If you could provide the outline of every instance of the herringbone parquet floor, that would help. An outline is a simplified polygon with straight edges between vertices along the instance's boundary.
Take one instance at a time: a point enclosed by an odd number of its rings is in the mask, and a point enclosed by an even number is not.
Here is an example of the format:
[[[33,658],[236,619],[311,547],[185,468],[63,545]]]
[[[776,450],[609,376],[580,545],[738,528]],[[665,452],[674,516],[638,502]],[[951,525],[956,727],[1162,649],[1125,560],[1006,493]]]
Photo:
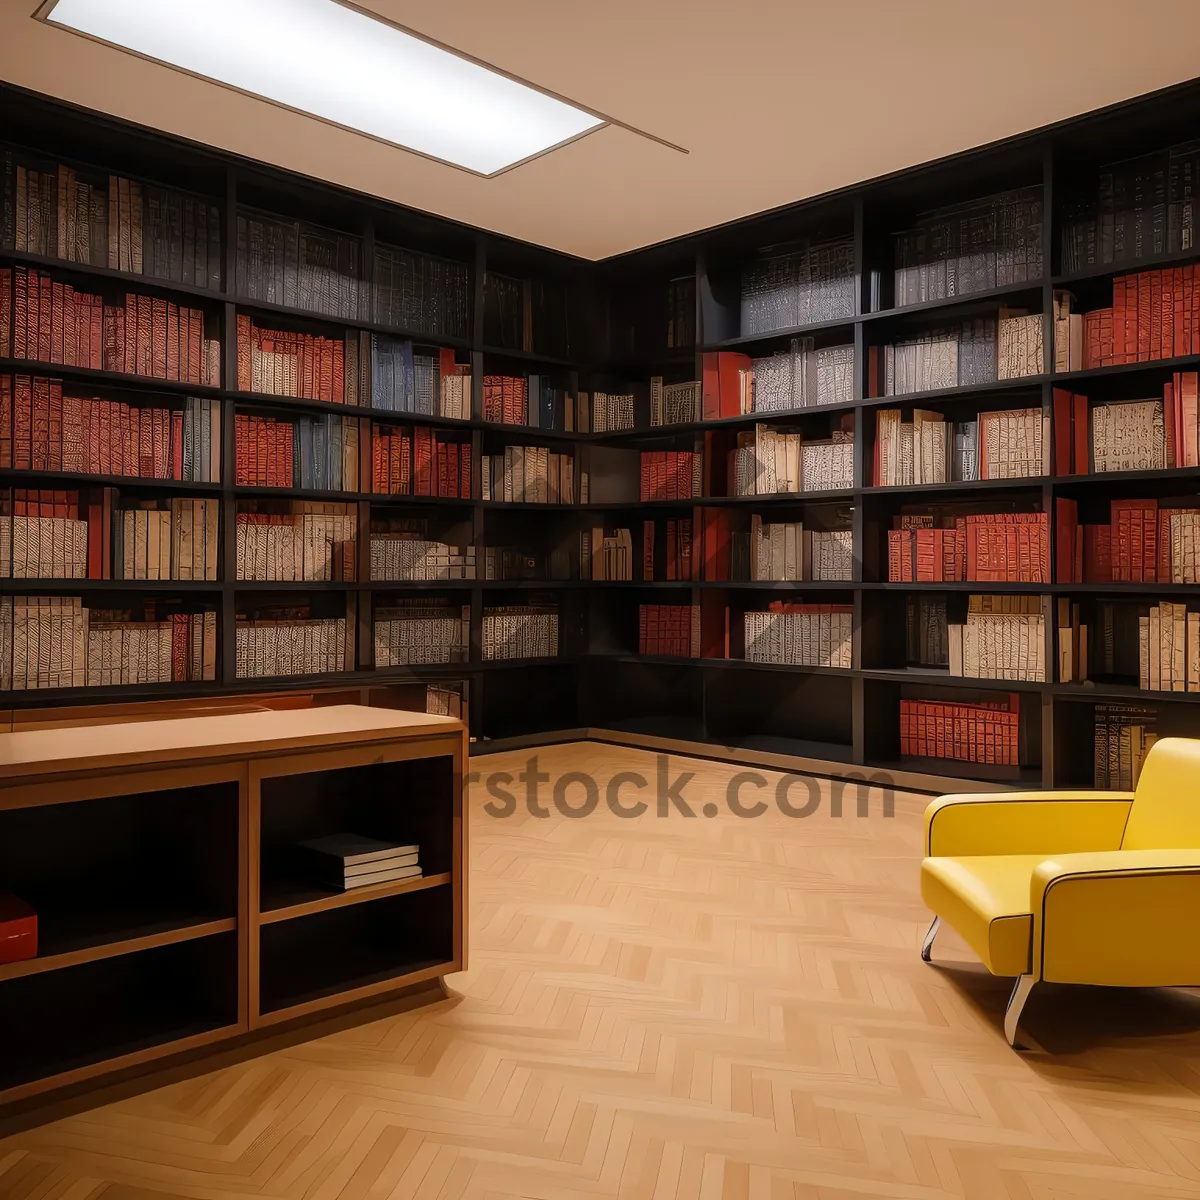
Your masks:
[[[919,962],[918,945],[928,919],[916,893],[923,797],[897,796],[894,820],[872,813],[831,818],[827,803],[809,819],[735,817],[723,804],[731,767],[672,758],[672,768],[696,771],[683,793],[692,808],[718,804],[718,816],[617,819],[602,806],[587,819],[486,816],[482,786],[473,795],[471,971],[450,980],[451,998],[0,1141],[0,1196],[5,1200],[163,1200],[167,1197],[359,1200],[417,1197],[736,1200],[968,1197],[972,1200],[1123,1200],[1200,1196],[1200,1006],[1189,993],[1048,990],[1028,1006],[1028,1027],[1048,1053],[1017,1056],[998,1030],[1009,981],[990,979],[952,934],[942,935],[932,968]],[[541,752],[543,770],[589,770],[602,784],[617,770],[638,769],[654,783],[653,755],[586,744]],[[486,771],[519,770],[524,755],[480,762]]]

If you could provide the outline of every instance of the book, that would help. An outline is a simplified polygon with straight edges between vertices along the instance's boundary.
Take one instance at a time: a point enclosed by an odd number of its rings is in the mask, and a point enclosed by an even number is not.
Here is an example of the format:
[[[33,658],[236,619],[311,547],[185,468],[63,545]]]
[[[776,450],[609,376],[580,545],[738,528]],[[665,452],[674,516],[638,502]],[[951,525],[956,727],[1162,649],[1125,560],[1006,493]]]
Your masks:
[[[831,240],[807,242],[783,254],[766,252],[746,263],[742,271],[740,308],[741,332],[744,336],[852,317],[856,310],[855,294],[857,278],[854,262],[854,242],[849,237]]]
[[[318,856],[330,865],[340,868],[358,867],[380,861],[418,855],[419,847],[415,844],[402,844],[382,841],[348,832],[343,832],[297,843],[301,848]]]

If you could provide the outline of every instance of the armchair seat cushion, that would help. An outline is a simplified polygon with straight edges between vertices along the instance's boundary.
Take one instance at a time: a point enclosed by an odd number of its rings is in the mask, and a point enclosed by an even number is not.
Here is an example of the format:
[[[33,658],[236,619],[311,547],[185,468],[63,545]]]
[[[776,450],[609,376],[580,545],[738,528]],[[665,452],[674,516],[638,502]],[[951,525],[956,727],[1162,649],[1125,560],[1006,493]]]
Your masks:
[[[1034,870],[1047,856],[1040,854],[925,858],[921,872],[921,892],[925,905],[959,933],[994,975],[1010,976],[1028,973],[1032,959],[1033,921],[1031,906],[1031,881]]]

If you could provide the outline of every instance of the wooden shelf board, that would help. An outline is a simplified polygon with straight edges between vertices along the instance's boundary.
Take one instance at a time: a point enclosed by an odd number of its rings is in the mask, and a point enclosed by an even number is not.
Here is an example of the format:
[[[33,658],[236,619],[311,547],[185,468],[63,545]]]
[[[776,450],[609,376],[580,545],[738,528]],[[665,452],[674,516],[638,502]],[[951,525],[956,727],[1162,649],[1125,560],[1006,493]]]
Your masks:
[[[336,908],[345,907],[395,895],[446,885],[452,881],[450,871],[421,877],[395,881],[338,892],[296,884],[280,884],[264,886],[259,918],[262,925],[306,916]]]
[[[37,957],[16,963],[0,964],[0,982],[177,943],[234,931],[237,924],[235,917],[198,921],[193,917],[174,917],[163,915],[154,920],[144,911],[140,916],[126,918],[124,922],[110,915],[97,914],[106,918],[107,929],[98,929],[94,920],[87,931],[57,931],[52,917],[40,914],[39,927],[40,952]]]

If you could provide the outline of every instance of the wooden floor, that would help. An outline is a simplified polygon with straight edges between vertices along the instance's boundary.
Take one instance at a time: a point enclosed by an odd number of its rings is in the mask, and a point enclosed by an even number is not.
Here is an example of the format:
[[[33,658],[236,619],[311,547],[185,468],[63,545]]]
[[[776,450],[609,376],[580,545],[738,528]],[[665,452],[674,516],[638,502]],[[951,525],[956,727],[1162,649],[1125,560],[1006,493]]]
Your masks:
[[[1119,1200],[1200,1196],[1200,1001],[1188,993],[1050,989],[1030,1001],[1027,1026],[1048,1052],[1020,1057],[1004,1044],[999,1026],[1010,981],[989,978],[952,934],[943,935],[930,968],[917,955],[928,919],[917,893],[922,797],[897,796],[893,820],[882,816],[877,792],[869,816],[831,817],[827,802],[809,819],[734,817],[723,802],[733,768],[673,758],[671,768],[697,772],[683,793],[695,810],[714,802],[718,816],[618,819],[602,807],[585,819],[486,816],[481,785],[472,794],[471,971],[450,980],[453,997],[0,1141],[0,1196],[5,1200],[62,1200],[263,1197],[311,1200],[456,1197],[838,1200],[864,1196]],[[640,769],[654,783],[654,755],[585,744],[540,752],[543,771],[588,770],[603,784],[615,770]],[[483,771],[517,771],[524,754],[477,760]]]

